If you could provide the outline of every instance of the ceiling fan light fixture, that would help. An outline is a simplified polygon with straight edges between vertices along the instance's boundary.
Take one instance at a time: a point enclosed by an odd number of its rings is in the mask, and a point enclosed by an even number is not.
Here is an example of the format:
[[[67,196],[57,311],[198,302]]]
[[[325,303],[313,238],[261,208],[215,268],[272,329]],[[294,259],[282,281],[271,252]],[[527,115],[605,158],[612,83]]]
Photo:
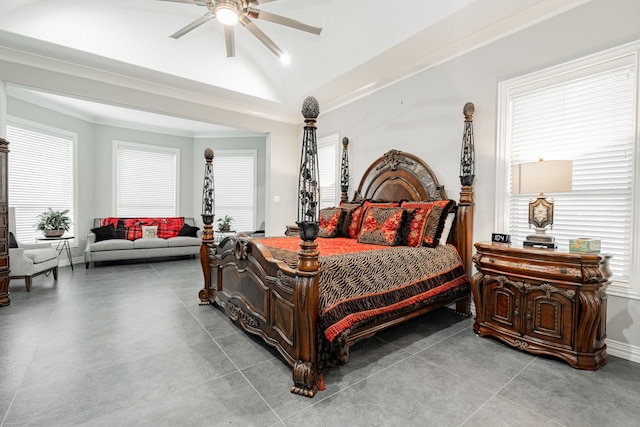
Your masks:
[[[216,17],[222,24],[227,25],[235,25],[239,21],[240,9],[235,1],[221,0],[215,1],[214,9],[214,13]]]

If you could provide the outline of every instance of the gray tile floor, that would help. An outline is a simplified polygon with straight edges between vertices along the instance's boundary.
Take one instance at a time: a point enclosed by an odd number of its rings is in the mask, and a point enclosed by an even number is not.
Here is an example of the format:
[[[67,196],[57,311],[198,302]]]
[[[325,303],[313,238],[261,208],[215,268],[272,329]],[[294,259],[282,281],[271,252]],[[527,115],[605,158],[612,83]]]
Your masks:
[[[0,309],[0,426],[43,425],[128,426],[132,425],[177,426],[222,425],[295,426],[299,425],[356,426],[390,425],[479,426],[640,426],[640,365],[610,356],[608,364],[596,372],[574,370],[563,362],[526,354],[491,339],[475,337],[471,319],[461,318],[445,308],[353,346],[350,363],[326,374],[327,390],[310,399],[290,394],[291,369],[268,347],[243,333],[213,306],[198,306],[197,293],[203,282],[198,259],[119,265],[103,265],[89,270],[62,268],[56,285],[50,277],[36,277],[31,294],[25,292],[22,280],[11,281],[11,305]]]

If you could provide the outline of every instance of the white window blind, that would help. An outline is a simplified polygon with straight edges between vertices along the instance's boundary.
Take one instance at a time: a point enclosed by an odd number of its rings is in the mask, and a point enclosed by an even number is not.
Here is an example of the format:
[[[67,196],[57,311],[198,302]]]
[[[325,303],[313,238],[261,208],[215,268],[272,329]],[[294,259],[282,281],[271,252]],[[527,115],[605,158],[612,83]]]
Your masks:
[[[38,215],[50,207],[55,210],[69,210],[68,215],[71,219],[72,225],[67,234],[74,234],[75,215],[74,210],[74,146],[75,136],[66,135],[63,131],[16,122],[7,126],[7,139],[10,143],[8,187],[9,205],[15,208],[15,218],[16,238],[23,243],[35,243],[35,237],[42,237],[42,233],[34,228]]]
[[[114,162],[116,170],[114,174],[115,182],[116,215],[122,217],[136,217],[145,216],[154,217],[177,216],[177,209],[179,150],[171,148],[162,147],[118,141],[114,141]]]
[[[336,206],[338,199],[338,179],[337,172],[339,169],[337,165],[338,159],[338,134],[334,134],[326,137],[320,138],[317,143],[318,151],[318,160],[320,187],[320,209],[328,207],[332,207]]]
[[[217,220],[227,215],[233,218],[231,228],[236,231],[255,231],[256,184],[257,166],[256,160],[257,154],[255,150],[216,150],[213,162],[215,189],[215,215],[214,230],[217,229]]]
[[[527,81],[502,87],[506,92],[506,157],[504,191],[507,197],[506,221],[513,238],[520,241],[533,231],[528,228],[528,202],[533,195],[511,195],[511,165],[541,159],[548,160],[565,159],[573,161],[573,188],[571,192],[551,194],[555,202],[553,230],[546,230],[555,237],[561,249],[567,250],[570,238],[589,237],[601,239],[602,251],[613,255],[610,264],[615,281],[628,284],[631,276],[634,220],[633,206],[638,190],[634,188],[634,159],[637,155],[636,126],[636,107],[637,75],[635,54],[581,64],[570,71],[565,69],[544,77],[533,75]]]

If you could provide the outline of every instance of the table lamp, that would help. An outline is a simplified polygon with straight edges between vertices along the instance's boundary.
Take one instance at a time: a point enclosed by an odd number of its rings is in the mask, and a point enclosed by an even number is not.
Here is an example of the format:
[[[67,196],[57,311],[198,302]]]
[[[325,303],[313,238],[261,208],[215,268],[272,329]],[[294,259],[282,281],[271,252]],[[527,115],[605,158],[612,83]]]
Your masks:
[[[539,161],[514,165],[512,171],[512,194],[519,194],[538,193],[537,198],[529,202],[529,227],[535,226],[535,233],[528,236],[524,242],[524,246],[556,249],[555,237],[546,233],[546,226],[553,227],[554,202],[546,198],[545,193],[567,192],[572,190],[572,160],[557,160],[545,161],[541,158]]]

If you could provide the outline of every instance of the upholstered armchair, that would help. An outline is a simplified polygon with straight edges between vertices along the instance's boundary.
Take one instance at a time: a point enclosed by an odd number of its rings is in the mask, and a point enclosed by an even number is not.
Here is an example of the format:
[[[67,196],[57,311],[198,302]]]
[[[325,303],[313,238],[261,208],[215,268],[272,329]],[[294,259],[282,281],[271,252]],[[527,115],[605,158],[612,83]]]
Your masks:
[[[55,281],[58,276],[58,251],[53,248],[47,243],[27,244],[18,242],[15,238],[14,208],[10,208],[9,216],[10,220],[9,227],[11,233],[10,240],[15,240],[15,242],[10,241],[9,256],[10,280],[24,278],[27,292],[31,292],[32,282],[32,277],[51,272]]]

